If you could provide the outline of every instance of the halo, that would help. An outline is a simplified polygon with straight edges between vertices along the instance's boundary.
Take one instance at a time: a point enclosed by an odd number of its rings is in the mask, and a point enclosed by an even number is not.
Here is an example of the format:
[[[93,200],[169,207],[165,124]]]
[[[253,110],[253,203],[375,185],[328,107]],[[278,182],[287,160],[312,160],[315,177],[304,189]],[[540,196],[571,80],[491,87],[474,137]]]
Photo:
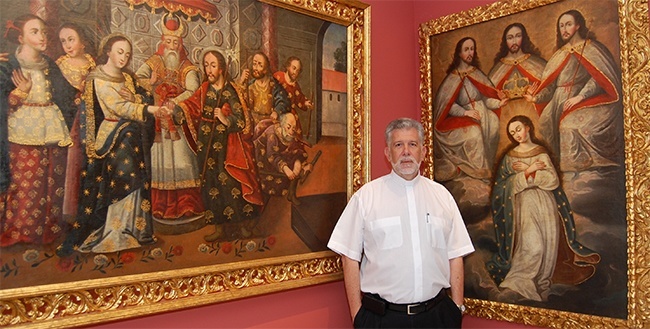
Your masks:
[[[99,45],[97,55],[101,55],[104,47],[108,41],[109,40],[114,37],[120,36],[126,39],[129,43],[130,44],[132,44],[130,40],[127,36],[122,33],[118,32],[114,32],[114,33],[109,34],[102,38]]]
[[[224,54],[223,51],[218,48],[214,46],[210,46],[203,49],[200,54],[200,57],[198,58],[199,64],[204,75],[205,74],[206,74],[202,63],[204,58],[207,53],[211,51],[215,51],[219,53],[224,57],[225,63],[225,67],[223,68],[224,76],[226,79],[230,77],[229,68],[229,62],[227,58]]]

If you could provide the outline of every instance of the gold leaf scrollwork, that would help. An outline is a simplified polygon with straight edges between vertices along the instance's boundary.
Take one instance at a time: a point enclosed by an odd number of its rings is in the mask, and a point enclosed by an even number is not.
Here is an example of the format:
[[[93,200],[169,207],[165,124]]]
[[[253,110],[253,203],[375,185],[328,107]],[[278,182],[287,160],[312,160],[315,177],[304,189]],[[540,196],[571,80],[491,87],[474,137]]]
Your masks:
[[[326,276],[329,280],[341,278],[342,266],[339,257],[330,255],[329,257],[294,261],[287,263],[273,264],[250,269],[245,268],[197,275],[126,284],[109,287],[50,294],[40,296],[0,301],[0,325],[4,326],[58,319],[76,315],[135,307],[153,312],[159,302],[172,302],[183,305],[188,297],[204,296],[226,291],[248,295],[254,294],[243,289],[252,287],[270,284],[279,284],[308,278],[315,279]]]
[[[650,38],[648,34],[648,0],[617,0],[620,31],[620,51],[622,78],[626,161],[627,209],[628,292],[627,319],[610,318],[548,309],[534,308],[519,305],[499,303],[480,299],[466,299],[469,315],[485,318],[551,328],[583,328],[587,327],[606,328],[650,328],[650,243],[650,222],[646,219],[650,211],[650,92]],[[425,145],[429,150],[433,150],[433,122],[431,76],[432,69],[431,46],[431,36],[557,2],[560,0],[513,0],[497,2],[440,18],[421,24],[419,30],[419,39],[421,118],[424,127],[426,140]],[[424,161],[423,176],[433,177],[433,157]]]

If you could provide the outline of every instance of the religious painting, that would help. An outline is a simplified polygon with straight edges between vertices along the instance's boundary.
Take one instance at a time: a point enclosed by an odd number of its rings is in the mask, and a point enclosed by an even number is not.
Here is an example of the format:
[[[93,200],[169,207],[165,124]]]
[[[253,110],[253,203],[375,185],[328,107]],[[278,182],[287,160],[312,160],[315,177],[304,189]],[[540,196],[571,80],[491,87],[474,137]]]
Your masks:
[[[0,51],[1,116],[0,139],[0,325],[70,327],[194,306],[342,279],[340,259],[325,246],[350,195],[368,180],[368,84],[369,50],[367,36],[368,5],[356,1],[214,0],[199,1],[177,0],[50,0],[14,2],[2,1],[3,36]]]
[[[550,327],[646,327],[649,310],[637,292],[648,288],[643,276],[648,267],[642,256],[648,252],[647,233],[643,219],[647,213],[647,197],[636,192],[646,190],[648,155],[643,141],[648,132],[647,109],[642,100],[648,87],[647,46],[647,4],[641,1],[589,0],[498,2],[420,24],[420,62],[422,113],[430,155],[425,164],[424,172],[453,193],[477,251],[465,258],[465,292],[470,315]]]

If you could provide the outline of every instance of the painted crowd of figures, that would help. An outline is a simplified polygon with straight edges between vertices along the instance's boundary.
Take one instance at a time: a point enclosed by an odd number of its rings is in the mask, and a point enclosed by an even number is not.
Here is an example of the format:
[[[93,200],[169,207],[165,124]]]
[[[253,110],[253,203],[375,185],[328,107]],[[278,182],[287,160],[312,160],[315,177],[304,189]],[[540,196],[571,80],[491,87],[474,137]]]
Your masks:
[[[190,62],[182,38],[185,23],[174,15],[165,14],[161,23],[162,34],[159,48],[131,75],[126,69],[132,54],[131,41],[123,34],[113,33],[102,38],[96,59],[90,53],[90,43],[81,27],[67,22],[57,30],[64,53],[56,62],[45,55],[48,43],[47,26],[41,18],[27,13],[7,23],[4,38],[18,45],[15,54],[0,55],[0,225],[0,248],[20,244],[45,245],[56,243],[56,253],[62,257],[78,252],[107,253],[155,243],[153,220],[168,225],[205,221],[214,225],[214,233],[204,237],[208,241],[248,237],[255,234],[259,216],[271,196],[283,196],[296,205],[301,202],[296,198],[297,183],[313,169],[308,161],[297,112],[314,110],[312,102],[305,97],[297,81],[303,65],[298,57],[288,57],[284,70],[271,75],[269,58],[260,51],[253,56],[251,70],[243,70],[238,81],[230,80],[226,59],[216,48],[205,48],[199,58],[201,69]]]
[[[514,23],[504,28],[500,49],[488,74],[482,72],[479,65],[476,39],[469,37],[462,38],[456,45],[453,62],[447,70],[434,101],[434,167],[436,179],[444,183],[458,199],[487,203],[494,225],[497,251],[486,263],[487,270],[505,301],[522,300],[547,301],[553,283],[576,285],[585,281],[593,275],[600,258],[599,254],[578,242],[574,216],[579,199],[569,197],[564,193],[562,175],[566,182],[583,180],[601,188],[582,187],[587,199],[598,200],[598,194],[602,189],[619,184],[624,165],[623,122],[620,73],[609,50],[589,32],[583,15],[578,10],[570,10],[559,15],[556,25],[557,41],[556,50],[548,60],[543,59],[531,40],[523,23]],[[504,122],[508,144],[498,132]],[[482,200],[474,190],[487,190]],[[581,189],[576,185],[571,190]]]

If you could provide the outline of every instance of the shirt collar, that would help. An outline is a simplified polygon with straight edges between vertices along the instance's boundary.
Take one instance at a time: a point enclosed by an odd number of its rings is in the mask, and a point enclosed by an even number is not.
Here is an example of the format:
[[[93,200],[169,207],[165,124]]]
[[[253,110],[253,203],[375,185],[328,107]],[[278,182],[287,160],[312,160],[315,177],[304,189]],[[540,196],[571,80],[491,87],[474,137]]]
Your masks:
[[[421,176],[418,170],[417,176],[412,179],[413,180],[406,180],[400,176],[393,170],[391,170],[390,176],[393,181],[397,183],[401,186],[414,186],[420,178]]]

